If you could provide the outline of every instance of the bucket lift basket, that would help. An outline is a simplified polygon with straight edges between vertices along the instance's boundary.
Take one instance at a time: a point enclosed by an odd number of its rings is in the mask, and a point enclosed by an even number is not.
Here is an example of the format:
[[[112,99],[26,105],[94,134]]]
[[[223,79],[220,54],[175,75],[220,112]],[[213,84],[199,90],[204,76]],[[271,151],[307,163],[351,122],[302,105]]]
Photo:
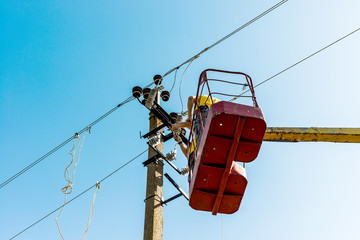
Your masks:
[[[266,129],[266,124],[262,112],[257,103],[252,81],[249,75],[241,72],[234,72],[211,69],[207,69],[201,73],[197,89],[196,99],[202,96],[207,96],[207,100],[210,104],[206,119],[202,119],[201,108],[200,103],[196,100],[194,108],[199,110],[195,110],[191,119],[199,118],[199,126],[195,126],[194,121],[192,123],[188,145],[188,150],[190,149],[190,145],[195,142],[193,154],[193,162],[188,162],[191,169],[189,177],[189,191],[190,199],[189,203],[192,208],[196,210],[209,211],[214,215],[218,213],[230,214],[236,212],[239,207],[246,188],[247,182],[245,168],[245,164],[254,160],[258,155]],[[217,92],[212,92],[210,88],[211,82],[217,82],[217,84],[227,84],[236,87],[236,85],[246,87],[251,96],[242,96],[252,98],[252,106],[239,104],[228,101],[222,101],[218,102],[214,97],[220,94],[221,98],[240,96],[232,94]],[[232,80],[235,74],[240,80],[232,81],[210,78],[208,76],[211,72],[216,74],[227,75],[231,75]],[[244,163],[244,167],[241,166],[235,162],[240,162]],[[196,135],[194,129],[196,128],[200,129]]]

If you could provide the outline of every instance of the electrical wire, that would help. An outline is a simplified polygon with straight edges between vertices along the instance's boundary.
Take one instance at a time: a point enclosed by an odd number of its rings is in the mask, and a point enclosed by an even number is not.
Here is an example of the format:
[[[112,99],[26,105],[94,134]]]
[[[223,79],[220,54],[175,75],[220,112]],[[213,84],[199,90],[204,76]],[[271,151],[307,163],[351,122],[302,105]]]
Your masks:
[[[72,188],[73,182],[70,177],[69,169],[71,165],[72,165],[74,161],[75,153],[80,143],[79,135],[77,134],[75,134],[73,141],[73,145],[72,149],[68,152],[70,154],[72,158],[70,163],[66,168],[64,172],[64,177],[67,182],[67,186],[63,187],[61,190],[64,194],[64,203],[62,208],[59,214],[55,219],[59,233],[62,239],[65,240],[62,234],[60,226],[57,220],[62,214],[63,211],[66,204],[67,199],[67,195],[71,193],[73,190],[73,186]],[[75,139],[79,139],[78,144],[75,143]],[[74,170],[73,177],[75,173],[75,171]]]
[[[90,131],[90,127],[89,126],[83,137],[81,141],[81,139],[77,133],[75,135],[73,141],[73,145],[72,149],[68,152],[71,156],[72,158],[70,163],[66,168],[64,172],[64,178],[68,184],[60,190],[64,193],[64,203],[62,208],[59,214],[55,219],[56,224],[60,235],[63,240],[65,240],[61,231],[60,225],[59,224],[58,219],[61,215],[63,211],[67,201],[67,195],[73,192],[73,186],[75,179],[76,166],[78,165],[80,159],[80,155],[86,134]],[[69,170],[72,165],[73,165],[76,153],[76,151],[79,146],[79,148],[78,155],[76,163],[75,162],[73,171],[72,175],[72,179],[70,176]],[[76,145],[75,143],[75,139],[78,139],[78,143]]]
[[[303,59],[283,70],[254,86],[255,88],[272,79],[290,69],[310,58],[340,41],[360,30],[360,27],[352,32],[337,40],[328,45]],[[116,110],[123,105],[135,99],[132,97],[130,97],[112,109],[90,124],[89,126],[93,126]],[[54,210],[26,228],[15,235],[8,240],[12,240],[24,232],[40,222],[57,211],[63,207],[63,205]],[[74,137],[71,137],[43,156],[33,163],[35,165],[59,149],[67,143],[71,141]],[[108,178],[133,161],[139,157],[148,150],[145,150],[134,158],[129,161],[105,177],[100,181],[100,183]],[[185,64],[197,58],[199,54],[196,55],[177,67],[172,69],[163,75],[165,76],[169,74],[173,71],[179,68]],[[96,183],[90,187],[79,194],[67,202],[66,204],[68,204],[76,199],[90,190],[94,187],[96,187]],[[6,181],[0,185],[0,189],[4,186],[9,183],[8,180],[12,181],[17,177],[15,174],[13,179],[10,178]],[[229,101],[233,101],[248,91],[246,91]],[[80,134],[87,130],[87,127],[78,132]],[[279,7],[275,5],[271,11],[277,7]],[[256,21],[258,19],[254,18],[252,21]],[[283,1],[277,4],[287,2]],[[32,164],[27,167],[33,167]],[[182,114],[186,116],[186,112]],[[20,175],[23,174],[20,170]],[[29,169],[22,169],[26,171]],[[152,84],[147,85],[151,86]]]
[[[294,67],[312,57],[326,49],[330,47],[344,39],[355,33],[360,30],[360,28],[357,28],[357,29],[342,37],[324,47],[317,51],[304,58],[292,65],[279,72],[272,76],[268,78],[253,87],[255,88],[259,86],[281,74]],[[234,101],[245,94],[246,93],[250,91],[251,90],[247,90],[243,92],[240,95],[236,96],[229,101],[232,102]]]
[[[0,189],[2,188],[17,178],[48,157],[54,153],[73,140],[73,135],[67,139],[45,154],[38,159],[27,166],[6,180],[0,184]],[[122,106],[134,100],[135,99],[131,96],[98,118],[87,126],[77,132],[80,135],[85,132],[86,132],[89,127],[92,127],[111,114]],[[148,85],[149,86],[153,84]]]
[[[66,205],[73,201],[90,190],[95,187],[97,187],[98,183],[101,183],[126,166],[138,158],[146,152],[149,150],[147,148],[146,150],[136,156],[118,168],[106,176],[98,182],[95,184],[91,186],[79,194],[68,201],[65,205]],[[40,219],[21,231],[9,239],[10,240],[14,239],[15,238],[32,227],[34,226],[48,217],[63,207],[63,204],[57,208],[46,215]]]
[[[258,20],[274,10],[286,2],[287,2],[287,0],[283,0],[273,6],[267,10],[251,20],[233,31],[219,40],[213,44],[207,47],[200,52],[194,56],[190,58],[178,66],[173,68],[164,74],[163,77],[164,77],[171,73],[177,69],[181,67],[187,63],[194,60],[199,57],[200,57],[200,55],[214,47],[225,40],[229,38],[241,30],[245,28]]]
[[[182,75],[179,85],[179,94],[181,105],[181,110],[182,108],[181,112],[183,112],[183,102],[181,93],[181,89],[184,76],[187,70],[193,61],[195,59],[191,60],[185,69]]]
[[[176,81],[177,72],[178,68],[175,70],[175,74],[173,84],[170,91],[169,92],[171,93],[175,85]]]
[[[202,54],[207,51],[229,38],[241,30],[253,23],[285,3],[288,0],[283,0],[251,20],[233,31],[213,44],[203,50],[178,66],[171,69],[162,76],[164,77],[188,63],[198,58]],[[48,152],[35,161],[30,164],[0,184],[0,189],[2,188],[39,163],[51,155],[71,141],[72,141],[72,136]],[[125,100],[112,109],[110,110],[87,126],[92,127],[118,109],[122,106],[134,100],[134,97],[130,96]],[[78,131],[79,135],[83,133],[88,129],[86,127]],[[154,83],[151,83],[146,86],[147,87],[151,86]]]
[[[98,193],[100,190],[100,185],[99,181],[96,185],[95,191],[93,197],[90,209],[87,225],[83,236],[82,239],[83,240],[85,240],[87,232],[88,232],[90,224],[93,218],[94,214],[94,206],[95,198]]]

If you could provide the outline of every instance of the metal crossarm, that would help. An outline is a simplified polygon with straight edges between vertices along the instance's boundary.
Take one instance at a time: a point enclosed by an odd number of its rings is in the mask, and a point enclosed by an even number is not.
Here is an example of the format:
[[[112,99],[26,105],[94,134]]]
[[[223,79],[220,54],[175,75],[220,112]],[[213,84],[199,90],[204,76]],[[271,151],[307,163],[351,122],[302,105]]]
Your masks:
[[[166,172],[164,175],[173,185],[180,193],[183,197],[184,196],[189,202],[189,198],[188,196],[178,185]]]

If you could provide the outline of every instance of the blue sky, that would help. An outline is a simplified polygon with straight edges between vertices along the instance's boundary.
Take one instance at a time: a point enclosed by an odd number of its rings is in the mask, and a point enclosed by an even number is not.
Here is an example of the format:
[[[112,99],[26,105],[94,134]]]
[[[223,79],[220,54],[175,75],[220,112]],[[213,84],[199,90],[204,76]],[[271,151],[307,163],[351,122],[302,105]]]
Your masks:
[[[163,74],[277,3],[277,1],[190,1],[172,2],[160,1],[51,1],[1,1],[0,6],[0,117],[0,181],[4,181],[110,109],[130,96],[132,86],[146,86],[155,74]],[[360,146],[356,144],[312,143],[271,143],[265,142],[257,159],[247,166],[248,186],[239,211],[232,215],[223,215],[223,239],[360,239],[358,225],[360,221],[359,160]],[[257,84],[334,41],[360,27],[359,2],[355,0],[339,1],[290,1],[195,60],[185,74],[182,87],[182,98],[195,94],[199,74],[206,68],[212,68],[247,72]],[[258,102],[270,127],[359,127],[360,115],[358,110],[359,94],[360,31],[282,74],[256,89]],[[139,131],[146,132],[148,127],[148,112],[134,100],[118,110],[93,128],[86,137],[76,175],[73,196],[83,191],[136,155],[146,149],[146,142],[139,138]],[[66,184],[62,173],[71,159],[67,152],[73,147],[69,144],[0,190],[0,239],[8,239],[62,204],[63,195],[60,189]],[[95,202],[95,215],[86,239],[141,239],[143,232],[146,169],[142,167],[143,156],[104,182]],[[164,208],[164,239],[221,239],[221,216],[192,210],[184,199],[177,199]],[[85,229],[93,191],[89,191],[66,207],[60,221],[65,239],[80,239]],[[60,239],[54,219],[54,214],[21,235],[16,239]],[[181,110],[178,89],[178,81],[170,101],[162,105],[168,112]],[[187,181],[167,166],[165,170],[187,191]],[[164,179],[164,198],[174,196],[177,191]],[[172,86],[173,74],[164,79],[164,87],[168,89]],[[176,165],[183,168],[187,159],[179,155]],[[165,151],[171,151],[174,141],[165,144]],[[181,67],[178,76],[184,71]]]

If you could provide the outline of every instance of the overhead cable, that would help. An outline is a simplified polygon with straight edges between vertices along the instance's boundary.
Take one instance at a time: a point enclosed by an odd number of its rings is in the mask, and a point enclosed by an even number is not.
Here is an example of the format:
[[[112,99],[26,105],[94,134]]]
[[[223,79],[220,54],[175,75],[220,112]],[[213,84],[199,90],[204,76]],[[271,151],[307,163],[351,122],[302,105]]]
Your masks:
[[[171,93],[175,85],[176,81],[177,71],[178,69],[175,70],[175,71],[173,84],[169,92]]]
[[[7,185],[8,184],[39,163],[60,149],[68,143],[72,141],[74,137],[74,135],[73,135],[67,139],[45,154],[38,159],[27,166],[0,184],[0,189]],[[90,128],[92,127],[101,121],[121,107],[126,104],[134,100],[135,98],[131,96],[125,100],[92,122],[87,126],[77,132],[78,136],[85,132]],[[154,83],[150,83],[145,87],[149,87]]]
[[[342,37],[324,47],[317,51],[304,58],[292,65],[279,72],[263,81],[253,87],[255,88],[274,78],[279,75],[283,73],[301,63],[319,53],[337,43],[355,33],[360,30],[360,28],[357,28],[357,29]],[[232,102],[242,96],[250,90],[247,90],[236,96],[229,101]]]
[[[171,73],[177,69],[190,62],[194,60],[199,57],[200,57],[200,55],[209,50],[215,46],[219,44],[225,40],[229,38],[238,32],[261,18],[277,8],[286,2],[287,2],[287,0],[283,0],[278,3],[259,15],[243,25],[233,31],[219,40],[213,44],[207,47],[200,52],[194,56],[190,58],[178,66],[173,68],[164,74],[163,77],[164,77]]]
[[[67,201],[65,205],[66,205],[73,201],[90,190],[95,187],[97,188],[99,185],[101,183],[126,166],[138,158],[146,152],[149,150],[146,150],[144,151],[121,166],[103,178],[95,184],[91,186],[79,194],[68,201]],[[18,233],[9,239],[10,240],[14,239],[15,238],[24,232],[37,224],[51,215],[60,209],[63,208],[64,204],[63,204],[57,208],[46,215],[23,230]]]
[[[191,62],[197,58],[202,54],[207,51],[229,38],[238,32],[251,24],[264,16],[277,8],[286,2],[288,0],[283,0],[251,20],[230,33],[213,44],[203,50],[183,63],[178,66],[171,69],[162,76],[164,77],[188,63]],[[24,168],[20,171],[0,184],[0,189],[2,188],[27,171],[51,155],[71,141],[72,141],[73,137],[71,136],[63,142],[38,159]],[[92,127],[118,109],[122,106],[134,100],[134,97],[130,96],[125,100],[121,103],[116,106],[94,121],[90,124],[79,131],[78,132],[79,135],[83,133],[87,130],[88,126]],[[147,87],[151,86],[154,83],[151,83],[146,86]]]
[[[2,188],[33,167],[54,153],[70,142],[74,139],[74,135],[73,135],[67,139],[45,154],[38,159],[27,166],[23,169],[12,176],[5,181],[0,184],[0,189]],[[90,124],[79,131],[77,133],[80,135],[88,130],[89,127],[93,127],[95,125],[125,104],[133,100],[132,97],[130,97],[124,101],[113,108],[91,123]]]
[[[182,75],[179,86],[179,96],[181,104],[181,108],[182,108],[181,112],[183,112],[183,102],[181,92],[182,84],[184,76],[187,70],[193,61],[195,59],[191,60],[185,69]]]

